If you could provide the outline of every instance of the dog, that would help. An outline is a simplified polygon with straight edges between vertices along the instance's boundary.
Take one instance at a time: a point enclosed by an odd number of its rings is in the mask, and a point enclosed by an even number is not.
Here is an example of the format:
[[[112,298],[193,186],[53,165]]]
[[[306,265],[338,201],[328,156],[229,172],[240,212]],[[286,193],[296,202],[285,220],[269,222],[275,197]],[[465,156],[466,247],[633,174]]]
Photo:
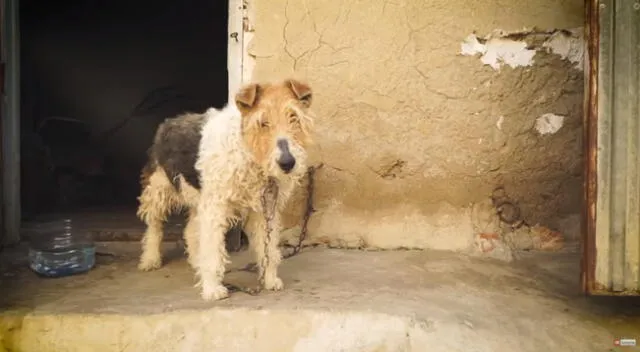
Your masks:
[[[255,255],[262,288],[269,290],[281,290],[284,284],[278,274],[278,267],[281,260],[279,241],[281,228],[280,215],[290,197],[306,174],[308,164],[307,147],[311,145],[314,116],[311,111],[312,91],[308,84],[293,78],[278,82],[253,83],[242,86],[235,95],[235,101],[219,110],[212,108],[201,114],[188,113],[164,121],[158,128],[148,155],[148,161],[141,173],[141,188],[137,216],[147,225],[142,241],[142,251],[138,267],[144,271],[160,268],[162,264],[160,247],[163,235],[163,225],[168,215],[180,209],[189,210],[184,233],[188,263],[195,269],[201,296],[206,302],[228,298],[228,291],[222,282],[229,259],[224,240],[225,232],[239,223],[247,235]],[[275,213],[268,224],[262,200],[263,192],[269,182],[276,182],[278,190]]]

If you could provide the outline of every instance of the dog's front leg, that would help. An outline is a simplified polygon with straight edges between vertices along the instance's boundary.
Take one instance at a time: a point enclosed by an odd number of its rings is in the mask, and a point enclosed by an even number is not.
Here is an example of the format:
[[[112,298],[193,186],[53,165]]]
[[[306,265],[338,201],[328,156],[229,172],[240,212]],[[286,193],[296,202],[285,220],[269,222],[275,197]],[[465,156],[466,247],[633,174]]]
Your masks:
[[[249,218],[245,227],[245,231],[250,237],[250,243],[253,248],[258,269],[258,275],[263,288],[269,290],[280,290],[284,287],[283,282],[278,275],[278,267],[281,261],[281,253],[279,247],[281,226],[278,212],[276,212],[268,227],[263,215],[254,212],[250,214]],[[271,231],[267,232],[269,226]]]
[[[198,223],[200,240],[197,248],[198,253],[195,259],[196,265],[196,269],[199,280],[197,286],[200,286],[202,298],[207,301],[218,300],[228,297],[228,291],[222,282],[225,271],[225,266],[229,261],[225,243],[225,236],[231,217],[229,212],[229,208],[226,204],[219,202],[207,202],[207,197],[203,194],[198,210],[198,215],[197,219]]]

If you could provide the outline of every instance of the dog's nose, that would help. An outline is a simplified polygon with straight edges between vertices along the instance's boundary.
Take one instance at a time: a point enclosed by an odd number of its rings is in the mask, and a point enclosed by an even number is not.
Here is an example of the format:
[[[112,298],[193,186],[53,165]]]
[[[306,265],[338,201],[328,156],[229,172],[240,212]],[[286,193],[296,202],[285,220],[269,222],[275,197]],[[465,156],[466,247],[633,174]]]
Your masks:
[[[289,149],[289,145],[286,139],[280,139],[277,141],[277,145],[281,152],[282,153],[280,157],[277,162],[280,168],[286,173],[288,173],[294,168],[296,161]]]
[[[286,173],[289,173],[294,167],[296,163],[296,160],[289,154],[283,154],[278,160],[278,164],[281,169]]]

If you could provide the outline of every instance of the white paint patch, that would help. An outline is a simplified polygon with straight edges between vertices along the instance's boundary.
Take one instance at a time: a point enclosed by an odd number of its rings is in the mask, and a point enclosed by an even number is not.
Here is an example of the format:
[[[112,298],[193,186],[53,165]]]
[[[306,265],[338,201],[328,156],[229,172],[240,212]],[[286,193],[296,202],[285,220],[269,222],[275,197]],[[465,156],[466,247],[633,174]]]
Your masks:
[[[563,59],[568,60],[573,63],[578,70],[583,70],[584,50],[585,50],[584,33],[583,28],[576,28],[564,32],[558,31],[551,35],[548,40],[543,43],[543,48],[549,53],[553,53],[558,55]]]
[[[496,123],[496,127],[500,130],[502,130],[502,126],[504,121],[504,116],[499,116],[498,121]]]
[[[506,64],[513,68],[524,66],[533,66],[533,58],[536,52],[535,50],[527,49],[527,42],[498,38],[492,38],[487,40],[485,44],[480,43],[475,34],[470,34],[461,45],[461,55],[472,56],[482,53],[481,62],[489,66],[498,71],[502,65]]]
[[[486,45],[487,49],[485,54],[481,58],[481,62],[495,69],[499,69],[503,63],[508,65],[513,68],[519,67],[532,66],[533,64],[533,58],[536,52],[537,51],[527,49],[527,43],[502,39],[490,39]]]
[[[486,51],[486,46],[478,41],[476,34],[471,34],[466,37],[463,41],[461,45],[461,54],[467,56],[473,56],[477,54],[484,54]]]
[[[565,117],[563,116],[549,113],[541,115],[536,121],[535,128],[541,135],[551,134],[555,134],[563,125]]]
[[[542,33],[527,30],[515,32],[522,37],[543,35],[548,37],[541,46],[531,49],[525,40],[518,41],[504,38],[511,33],[501,30],[496,30],[483,38],[478,38],[475,33],[468,35],[461,44],[460,54],[467,56],[481,55],[480,59],[483,64],[491,66],[494,70],[499,70],[502,65],[506,64],[513,68],[531,66],[535,63],[533,59],[538,50],[559,55],[563,59],[572,62],[577,69],[583,70],[583,64],[585,49],[583,27],[573,29],[561,31],[559,30]]]

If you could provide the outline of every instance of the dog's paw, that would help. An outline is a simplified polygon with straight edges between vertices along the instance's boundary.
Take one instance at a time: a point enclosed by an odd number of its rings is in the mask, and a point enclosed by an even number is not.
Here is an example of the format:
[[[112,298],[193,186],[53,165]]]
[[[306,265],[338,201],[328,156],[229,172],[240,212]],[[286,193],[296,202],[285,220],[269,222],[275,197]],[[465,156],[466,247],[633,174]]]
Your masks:
[[[269,290],[275,291],[279,291],[283,289],[284,287],[283,281],[278,277],[273,278],[273,279],[264,281],[264,289]]]
[[[206,301],[214,301],[224,299],[229,297],[228,289],[222,284],[219,284],[210,286],[206,285],[202,285],[201,294],[202,299]]]
[[[159,258],[142,258],[139,263],[138,265],[138,269],[142,271],[150,271],[158,269],[162,266],[162,260]]]
[[[197,270],[197,261],[191,256],[190,255],[187,259],[187,263],[191,266],[192,269]]]

